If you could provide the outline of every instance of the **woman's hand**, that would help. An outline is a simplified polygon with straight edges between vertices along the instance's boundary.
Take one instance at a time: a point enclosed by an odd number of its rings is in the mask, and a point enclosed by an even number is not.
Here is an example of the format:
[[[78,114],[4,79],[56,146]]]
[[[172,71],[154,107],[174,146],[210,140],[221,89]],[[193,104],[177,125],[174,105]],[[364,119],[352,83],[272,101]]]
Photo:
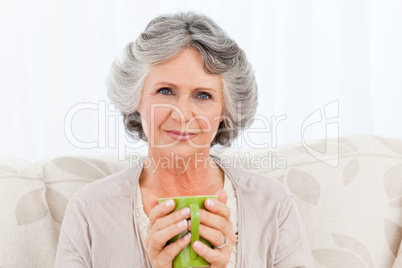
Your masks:
[[[188,226],[187,220],[190,216],[190,209],[187,207],[169,214],[175,208],[175,203],[173,199],[166,200],[162,203],[158,205],[158,199],[154,194],[150,198],[150,206],[151,208],[149,218],[150,221],[147,230],[147,234],[145,239],[145,243],[151,262],[155,268],[164,267],[171,268],[175,256],[179,254],[179,252],[191,242],[191,237],[190,233],[187,234],[173,243],[166,245],[167,242],[173,237],[186,230]]]
[[[193,248],[197,254],[201,256],[211,264],[210,268],[217,268],[226,267],[230,260],[231,253],[236,240],[236,236],[233,231],[233,227],[230,218],[230,211],[226,204],[228,196],[224,190],[220,190],[215,194],[218,196],[218,200],[212,199],[207,199],[205,202],[205,206],[207,210],[200,209],[199,213],[200,215],[199,235],[209,241],[215,248],[210,248],[201,242],[197,241],[193,243]],[[217,247],[222,246],[225,242],[227,238],[227,244],[223,247],[218,249]]]

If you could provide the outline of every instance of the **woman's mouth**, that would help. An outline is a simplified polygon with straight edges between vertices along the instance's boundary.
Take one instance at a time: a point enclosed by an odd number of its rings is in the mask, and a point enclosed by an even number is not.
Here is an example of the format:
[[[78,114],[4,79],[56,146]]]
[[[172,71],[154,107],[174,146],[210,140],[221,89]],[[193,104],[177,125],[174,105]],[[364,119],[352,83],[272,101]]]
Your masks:
[[[189,140],[193,138],[198,134],[194,133],[188,132],[183,132],[171,130],[170,131],[166,131],[169,136],[176,140],[184,141]]]

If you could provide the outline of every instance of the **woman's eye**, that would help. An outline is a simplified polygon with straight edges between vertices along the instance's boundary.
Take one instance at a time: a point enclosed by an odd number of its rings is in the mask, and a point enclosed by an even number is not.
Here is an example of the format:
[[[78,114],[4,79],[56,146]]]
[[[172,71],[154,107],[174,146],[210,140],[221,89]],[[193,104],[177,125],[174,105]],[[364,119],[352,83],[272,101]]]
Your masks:
[[[165,95],[170,94],[170,91],[172,91],[168,88],[162,88],[160,89],[156,92],[164,94]]]
[[[203,92],[205,93],[201,93],[198,95],[201,100],[207,100],[211,98],[211,95],[207,93]]]

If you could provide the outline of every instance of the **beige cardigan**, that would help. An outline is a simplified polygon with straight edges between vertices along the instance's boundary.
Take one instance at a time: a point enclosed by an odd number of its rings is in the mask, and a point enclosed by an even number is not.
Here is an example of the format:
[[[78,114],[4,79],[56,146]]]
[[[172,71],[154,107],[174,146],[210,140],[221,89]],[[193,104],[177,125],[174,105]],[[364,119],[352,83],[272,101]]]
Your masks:
[[[145,157],[133,163],[131,167],[105,178],[89,184],[78,191],[69,201],[63,221],[59,239],[55,268],[82,268],[87,267],[100,268],[113,267],[118,268],[141,267],[148,268],[152,267],[143,242],[140,236],[135,216],[136,198],[136,191]],[[296,267],[314,267],[307,238],[292,196],[279,182],[261,175],[235,167],[224,162],[216,156],[212,156],[231,181],[235,189],[238,203],[238,246],[237,267],[281,267],[285,268]]]

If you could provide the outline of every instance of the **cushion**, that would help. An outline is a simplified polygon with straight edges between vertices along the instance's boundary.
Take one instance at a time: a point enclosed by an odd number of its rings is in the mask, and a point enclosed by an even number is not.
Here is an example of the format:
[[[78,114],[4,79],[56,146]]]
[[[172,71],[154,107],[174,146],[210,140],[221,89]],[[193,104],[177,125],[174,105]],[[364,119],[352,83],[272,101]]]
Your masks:
[[[283,183],[294,195],[307,232],[315,263],[315,267],[391,267],[397,254],[402,235],[402,140],[368,135],[354,135],[344,137],[315,141],[311,143],[296,143],[269,150],[265,149],[241,150],[235,152],[235,157],[231,156],[232,152],[219,151],[220,155],[228,158],[240,167],[248,168],[271,177]]]
[[[402,242],[401,240],[401,244],[400,244],[398,253],[397,258],[396,258],[394,263],[392,267],[393,268],[401,268],[402,266]]]
[[[103,157],[91,158],[66,156],[42,161],[34,164],[24,160],[15,158],[0,158],[0,254],[0,267],[20,267],[41,268],[54,267],[56,253],[59,234],[65,210],[69,199],[82,187],[89,183],[104,177],[128,166],[127,161],[110,161],[116,157]]]
[[[402,141],[398,139],[386,138],[369,135],[355,135],[303,144],[296,143],[276,148],[260,149],[214,149],[212,153],[226,159],[236,166],[264,174],[284,184],[295,197],[309,240],[316,267],[392,267],[397,255],[397,263],[401,260],[399,247],[402,237]],[[68,200],[83,186],[129,166],[129,156],[124,161],[119,161],[116,156],[85,157],[81,156],[63,156],[34,163],[15,158],[0,158],[0,267],[53,267],[57,247],[59,232]]]

